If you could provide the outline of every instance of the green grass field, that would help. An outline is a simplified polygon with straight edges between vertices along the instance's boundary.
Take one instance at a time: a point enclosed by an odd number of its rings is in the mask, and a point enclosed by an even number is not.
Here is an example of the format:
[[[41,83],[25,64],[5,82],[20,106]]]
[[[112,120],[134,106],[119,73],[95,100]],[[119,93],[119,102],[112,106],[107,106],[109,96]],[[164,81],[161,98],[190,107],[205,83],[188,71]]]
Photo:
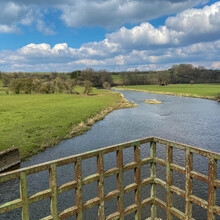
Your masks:
[[[0,129],[0,151],[12,147],[12,146],[19,147],[21,156],[23,158],[27,157],[40,151],[46,147],[56,144],[61,140],[65,138],[67,134],[69,134],[73,126],[85,121],[89,118],[94,116],[103,109],[112,106],[118,105],[122,99],[120,94],[107,91],[94,89],[91,96],[80,95],[58,94],[52,94],[12,95],[0,94],[0,120],[1,124]]]
[[[114,82],[121,81],[121,76],[119,75],[112,75],[112,78]]]
[[[5,94],[5,91],[8,89],[4,87],[0,87],[0,94]]]
[[[216,97],[220,92],[220,84],[192,84],[194,85],[186,84],[173,84],[165,86],[151,85],[145,85],[129,86],[125,86],[115,87],[118,88],[126,89],[139,90],[143,90],[147,92],[155,93],[168,94],[185,96],[196,97],[207,98],[211,99],[215,99],[215,95]]]

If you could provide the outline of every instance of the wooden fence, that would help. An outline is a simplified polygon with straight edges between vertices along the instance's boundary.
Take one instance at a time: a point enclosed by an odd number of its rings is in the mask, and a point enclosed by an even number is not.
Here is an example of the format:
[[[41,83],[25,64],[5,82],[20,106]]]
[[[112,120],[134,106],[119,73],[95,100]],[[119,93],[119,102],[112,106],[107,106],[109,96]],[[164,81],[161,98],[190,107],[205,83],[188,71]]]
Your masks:
[[[78,220],[83,219],[83,211],[98,205],[98,219],[124,219],[125,216],[133,212],[135,213],[135,219],[141,219],[143,206],[151,206],[151,211],[148,216],[154,219],[157,217],[157,205],[166,211],[166,219],[172,219],[172,215],[183,220],[188,219],[192,219],[192,202],[207,210],[207,219],[211,220],[215,219],[216,214],[220,216],[220,207],[216,205],[216,188],[220,188],[220,180],[217,179],[217,163],[220,159],[220,154],[204,150],[190,146],[158,138],[153,137],[137,140],[76,155],[21,169],[6,173],[0,174],[0,182],[5,182],[17,178],[20,180],[20,198],[0,205],[0,214],[14,209],[21,208],[22,220],[29,220],[29,205],[43,199],[50,198],[51,202],[50,208],[52,213],[42,219],[46,220],[53,219],[64,219],[75,214]],[[40,172],[48,169],[50,188],[32,195],[28,195],[27,180],[27,175]],[[58,186],[57,181],[56,168],[65,165],[75,163],[75,180]],[[58,194],[75,189],[76,195],[76,201],[75,205],[58,213]],[[208,176],[197,172],[193,170],[193,154],[201,155],[208,158],[209,162],[209,171]],[[208,202],[202,199],[194,195],[193,196],[192,183],[193,178],[208,184]],[[97,157],[97,173],[86,177],[82,179],[82,164],[84,160],[93,157]],[[82,198],[82,190],[83,186],[93,182],[97,182],[97,197],[83,203]],[[104,179],[113,175],[117,175],[117,189],[104,195]],[[173,163],[173,148],[177,148],[185,151],[185,168]],[[116,152],[117,166],[111,169],[104,170],[104,155],[112,152]],[[185,191],[173,185],[173,170],[185,175]],[[106,201],[114,199],[117,198],[117,211],[106,217],[104,210]],[[173,207],[173,193],[185,198],[185,213]],[[127,164],[123,164],[123,151],[127,148],[134,148],[134,158],[133,162]],[[124,187],[123,178],[124,172],[129,170],[134,170],[134,182]],[[134,190],[135,200],[134,204],[128,207],[124,208],[124,195]],[[156,174],[156,167],[158,163],[166,168],[166,181],[159,179]],[[150,156],[141,160],[141,150],[140,146],[145,143],[150,143]],[[158,158],[156,153],[157,143],[162,144],[166,149],[166,160]],[[166,188],[166,202],[157,198],[156,189],[156,185]],[[141,167],[150,163],[150,176],[142,180],[141,177]],[[150,198],[142,198],[141,192],[141,188],[150,184]]]

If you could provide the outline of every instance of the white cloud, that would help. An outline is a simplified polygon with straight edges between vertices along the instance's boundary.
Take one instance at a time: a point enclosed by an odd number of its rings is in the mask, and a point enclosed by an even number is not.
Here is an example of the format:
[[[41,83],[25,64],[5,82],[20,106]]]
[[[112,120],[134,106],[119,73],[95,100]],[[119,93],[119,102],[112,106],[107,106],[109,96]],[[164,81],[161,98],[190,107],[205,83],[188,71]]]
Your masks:
[[[10,1],[0,0],[0,6],[1,10],[0,19],[0,25],[6,25],[9,27],[21,25],[30,25],[36,22],[36,27],[38,30],[46,35],[54,34],[54,29],[42,19],[38,22],[40,15],[45,14],[45,11],[49,9],[57,9],[61,11],[61,18],[67,26],[73,27],[92,26],[102,26],[106,28],[114,28],[129,23],[134,24],[162,16],[176,13],[199,4],[203,4],[207,2],[207,0],[180,0],[176,1],[172,0],[119,0],[50,0],[8,0]]]
[[[7,25],[5,24],[1,25],[0,23],[0,33],[18,33],[20,30],[15,26],[17,25]]]
[[[211,64],[212,68],[216,69],[220,69],[220,61],[215,61],[217,62],[214,62]]]
[[[10,25],[10,24],[18,22],[28,10],[28,8],[27,6],[18,4],[12,1],[0,1],[0,6],[1,10],[0,17],[0,22],[1,24]]]
[[[106,35],[105,39],[98,42],[91,42],[83,44],[80,48],[73,48],[68,46],[67,43],[61,43],[54,46],[45,43],[39,44],[29,44],[15,51],[4,51],[0,52],[0,69],[11,71],[38,71],[40,67],[42,71],[54,70],[61,71],[70,71],[74,69],[84,68],[88,66],[100,69],[106,68],[110,70],[122,70],[135,68],[144,69],[152,67],[158,69],[165,67],[173,63],[191,63],[218,68],[220,57],[220,1],[210,6],[207,6],[202,9],[193,9],[187,10],[167,19],[164,26],[155,27],[147,22],[141,24],[130,29],[123,27],[117,31]],[[41,11],[36,9],[22,18],[23,23],[27,25],[34,22],[36,15],[39,15],[39,30],[47,34],[54,34],[53,29],[50,29],[44,22],[44,16]],[[10,31],[9,27],[6,23],[4,27],[0,25],[0,30]],[[17,26],[11,26],[12,30]],[[73,0],[68,1],[73,4]]]
[[[54,32],[53,27],[48,27],[43,20],[37,20],[36,23],[37,30],[45,35],[53,35],[55,34],[55,30]]]
[[[0,6],[1,10],[0,17],[0,33],[16,33],[21,32],[19,25],[28,26],[35,24],[37,30],[42,33],[46,35],[51,35],[55,33],[53,30],[54,28],[52,24],[49,25],[45,23],[44,18],[45,10],[36,5],[33,5],[25,4],[25,0],[24,2],[20,1],[8,1],[10,2],[4,1],[0,1]]]
[[[127,50],[138,49],[147,49],[161,47],[167,47],[165,48],[181,46],[194,43],[218,40],[220,35],[220,1],[210,6],[207,6],[202,9],[193,9],[187,10],[173,17],[167,18],[165,26],[160,26],[156,28],[147,22],[141,24],[130,29],[123,27],[117,31],[107,35],[106,37],[109,42],[120,45],[121,49]]]
[[[161,26],[158,28],[153,27],[150,23],[146,22],[147,23],[142,23],[142,24],[131,29],[126,29],[128,28],[123,27],[118,31],[107,35],[106,37],[110,43],[115,43],[119,44],[121,48],[125,49],[142,48],[149,48],[155,46],[161,46],[165,45],[166,47],[172,44],[176,45],[179,44],[179,39],[182,35],[182,33],[179,33],[174,30],[168,30],[165,26]]]
[[[171,30],[175,30],[179,32],[184,32],[185,35],[183,40],[188,41],[186,40],[191,40],[193,39],[195,41],[199,39],[204,41],[215,40],[219,38],[220,30],[220,2],[217,2],[210,6],[206,6],[202,9],[190,9],[186,10],[179,14],[178,14],[174,17],[169,17],[166,21],[166,27]]]
[[[190,8],[196,5],[208,2],[203,0],[181,0],[177,1],[167,0],[144,0],[146,1],[140,0],[103,0],[81,0],[79,1],[71,0],[69,1],[64,1],[63,4],[58,6],[62,11],[62,15],[61,18],[67,25],[72,27],[91,26],[101,26],[111,28],[119,27],[127,23],[136,23],[141,22],[162,16],[179,12],[187,8]]]
[[[133,50],[129,52],[120,53],[119,50],[115,56],[115,54],[111,54],[101,57],[96,55],[96,53],[85,54],[86,49],[88,51],[91,49],[85,47],[77,49],[71,48],[65,43],[56,45],[52,47],[48,44],[30,44],[14,52],[10,51],[2,51],[0,54],[0,69],[8,71],[51,71],[55,70],[60,71],[71,71],[75,69],[82,69],[88,67],[93,67],[97,69],[101,69],[105,68],[109,70],[119,70],[138,69],[142,70],[151,68],[156,69],[168,68],[174,63],[193,63],[199,65],[204,65],[208,67],[219,68],[220,52],[220,40],[213,42],[201,43],[175,48],[169,48],[167,49],[159,48],[151,50]]]

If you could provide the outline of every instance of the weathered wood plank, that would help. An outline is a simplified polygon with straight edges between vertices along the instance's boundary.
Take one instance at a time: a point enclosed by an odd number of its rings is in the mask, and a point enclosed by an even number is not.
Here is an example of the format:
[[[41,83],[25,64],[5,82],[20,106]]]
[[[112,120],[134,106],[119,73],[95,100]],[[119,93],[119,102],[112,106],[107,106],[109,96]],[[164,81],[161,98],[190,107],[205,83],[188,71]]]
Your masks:
[[[17,148],[10,148],[12,149],[8,149],[0,152],[0,172],[6,171],[20,164],[21,160],[20,161],[19,149]]]
[[[150,147],[150,157],[154,159],[156,158],[156,142],[151,142]],[[150,172],[150,174],[153,179],[156,178],[156,163],[152,162],[154,163],[151,163]],[[151,218],[156,218],[157,214],[156,204],[153,202],[151,205]],[[156,184],[154,183],[152,184],[151,185],[151,196],[155,201],[156,197]]]

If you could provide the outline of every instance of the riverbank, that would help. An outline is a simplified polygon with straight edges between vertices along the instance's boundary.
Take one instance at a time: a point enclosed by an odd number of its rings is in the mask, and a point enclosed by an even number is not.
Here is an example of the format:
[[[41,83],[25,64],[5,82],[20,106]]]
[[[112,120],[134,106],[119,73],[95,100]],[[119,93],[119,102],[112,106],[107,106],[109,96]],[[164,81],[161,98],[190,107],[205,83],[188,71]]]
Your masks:
[[[112,89],[123,90],[127,90],[143,92],[161,94],[191,97],[197,98],[201,98],[213,100],[216,100],[217,95],[220,93],[220,84],[192,84],[194,85],[188,84],[173,84],[165,86],[151,85],[145,85],[125,86],[115,87]]]
[[[62,140],[79,135],[87,131],[95,122],[104,118],[106,114],[116,109],[123,108],[133,107],[135,103],[129,103],[121,94],[109,91],[94,89],[90,96],[82,95],[58,94],[44,94],[22,95],[0,95],[0,119],[1,123],[0,132],[0,151],[13,147],[18,147],[23,160],[46,149],[46,148],[55,146]]]

